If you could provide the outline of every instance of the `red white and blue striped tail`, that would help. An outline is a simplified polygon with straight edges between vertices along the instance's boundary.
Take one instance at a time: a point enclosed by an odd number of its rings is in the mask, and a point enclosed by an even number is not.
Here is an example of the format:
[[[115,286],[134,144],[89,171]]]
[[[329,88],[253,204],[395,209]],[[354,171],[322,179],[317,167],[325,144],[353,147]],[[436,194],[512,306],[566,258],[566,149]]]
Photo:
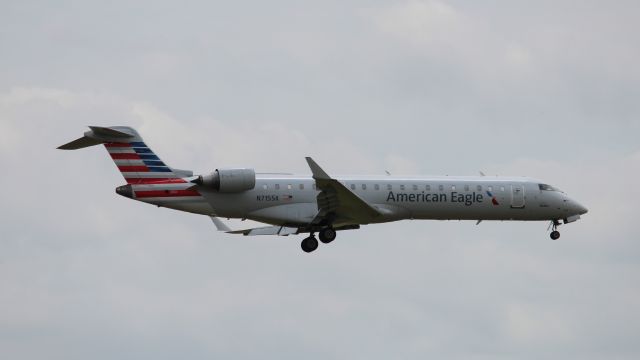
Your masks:
[[[181,177],[187,177],[193,174],[189,171],[172,169],[163,162],[145,143],[135,129],[121,126],[111,127],[100,127],[90,126],[91,130],[85,133],[83,137],[59,147],[59,149],[77,149],[100,144],[104,144],[106,149],[125,179],[130,184],[171,183],[182,183],[187,182]]]
[[[181,180],[177,182],[185,182],[169,167],[142,141],[131,141],[129,142],[109,142],[104,144],[111,157],[127,182],[133,184],[155,182],[172,182],[172,180]]]

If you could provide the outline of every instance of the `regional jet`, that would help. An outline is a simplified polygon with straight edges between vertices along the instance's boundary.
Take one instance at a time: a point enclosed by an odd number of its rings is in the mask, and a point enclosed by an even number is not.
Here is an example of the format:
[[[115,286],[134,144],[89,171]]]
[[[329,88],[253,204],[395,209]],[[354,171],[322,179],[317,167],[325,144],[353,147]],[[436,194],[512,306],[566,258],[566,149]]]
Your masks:
[[[208,174],[195,175],[192,171],[176,169],[167,165],[149,148],[135,129],[123,126],[105,127],[92,126],[82,137],[59,147],[65,150],[73,150],[103,144],[127,183],[115,189],[116,193],[125,197],[158,206],[209,216],[218,230],[232,234],[253,235],[280,235],[309,234],[300,242],[303,252],[312,252],[318,248],[317,232],[320,242],[328,244],[336,238],[337,231],[355,229],[365,225],[409,219],[440,220],[474,220],[478,222],[489,220],[549,221],[550,237],[556,241],[560,236],[557,226],[575,221],[587,212],[586,208],[555,187],[534,179],[521,177],[465,176],[413,177],[379,176],[331,176],[310,157],[306,158],[312,176],[256,173],[252,168],[220,168]],[[268,226],[239,230],[231,230],[220,218],[248,219],[264,223]]]

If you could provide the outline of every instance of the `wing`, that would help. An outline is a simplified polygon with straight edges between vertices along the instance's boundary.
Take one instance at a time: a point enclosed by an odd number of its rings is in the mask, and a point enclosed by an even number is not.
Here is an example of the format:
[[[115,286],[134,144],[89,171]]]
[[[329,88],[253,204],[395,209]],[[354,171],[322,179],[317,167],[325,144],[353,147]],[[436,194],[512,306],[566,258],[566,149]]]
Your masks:
[[[240,230],[230,231],[226,231],[227,233],[232,234],[241,234],[245,236],[266,235],[272,235],[287,236],[293,234],[298,234],[298,228],[287,227],[283,226],[266,226],[262,227]]]
[[[317,187],[320,191],[317,197],[318,208],[319,212],[311,223],[315,225],[325,223],[334,224],[366,224],[374,221],[381,213],[337,180],[332,178],[310,157],[305,157],[312,172]]]
[[[231,234],[241,234],[246,236],[263,235],[272,235],[287,236],[293,234],[297,234],[299,230],[298,228],[287,227],[283,226],[267,226],[255,228],[240,230],[233,230],[228,227],[225,223],[218,218],[214,216],[210,216],[211,219],[218,231],[225,232]]]

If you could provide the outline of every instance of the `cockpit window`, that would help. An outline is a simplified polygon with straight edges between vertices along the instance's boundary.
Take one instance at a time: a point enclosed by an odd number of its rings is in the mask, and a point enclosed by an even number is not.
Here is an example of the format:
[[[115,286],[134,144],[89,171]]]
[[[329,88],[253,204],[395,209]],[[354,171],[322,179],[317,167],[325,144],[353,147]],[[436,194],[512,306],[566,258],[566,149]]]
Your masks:
[[[539,189],[543,191],[560,191],[560,190],[550,185],[546,184],[539,184]]]

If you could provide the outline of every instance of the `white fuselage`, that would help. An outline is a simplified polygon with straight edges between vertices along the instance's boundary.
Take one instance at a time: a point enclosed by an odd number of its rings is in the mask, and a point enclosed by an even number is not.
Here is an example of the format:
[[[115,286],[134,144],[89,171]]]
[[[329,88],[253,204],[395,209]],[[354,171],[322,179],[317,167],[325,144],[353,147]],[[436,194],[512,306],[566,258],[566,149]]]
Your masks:
[[[565,219],[585,213],[586,209],[561,191],[551,188],[544,188],[542,182],[529,178],[480,176],[476,177],[394,177],[390,176],[366,177],[337,176],[336,179],[351,191],[382,214],[375,222],[385,222],[406,219],[471,220],[523,220],[536,221]],[[320,191],[316,189],[314,179],[309,176],[263,175],[257,175],[255,189],[238,193],[222,193],[202,187],[198,188],[200,197],[142,198],[138,200],[169,208],[196,213],[221,217],[249,219],[276,225],[302,226],[311,222],[318,213],[317,197]],[[187,189],[191,183],[179,184],[133,185],[134,194],[139,190],[160,189]],[[356,221],[343,221],[335,226],[363,224]]]
[[[336,239],[336,231],[354,229],[361,225],[409,219],[464,220],[493,220],[552,221],[550,237],[555,240],[559,239],[558,225],[578,220],[588,209],[553,187],[530,178],[502,177],[441,177],[346,176],[332,177],[310,157],[305,157],[312,176],[300,176],[276,174],[257,174],[253,168],[219,168],[208,174],[194,175],[192,171],[170,167],[155,154],[135,129],[125,126],[91,126],[82,137],[57,147],[63,150],[74,150],[102,144],[127,183],[116,188],[116,193],[122,196],[155,205],[198,214],[208,215],[218,230],[233,234],[252,235],[271,235],[310,234],[301,243],[302,251],[311,252],[317,249],[319,241],[329,243]],[[249,219],[271,225],[248,229],[232,230],[217,217]]]

